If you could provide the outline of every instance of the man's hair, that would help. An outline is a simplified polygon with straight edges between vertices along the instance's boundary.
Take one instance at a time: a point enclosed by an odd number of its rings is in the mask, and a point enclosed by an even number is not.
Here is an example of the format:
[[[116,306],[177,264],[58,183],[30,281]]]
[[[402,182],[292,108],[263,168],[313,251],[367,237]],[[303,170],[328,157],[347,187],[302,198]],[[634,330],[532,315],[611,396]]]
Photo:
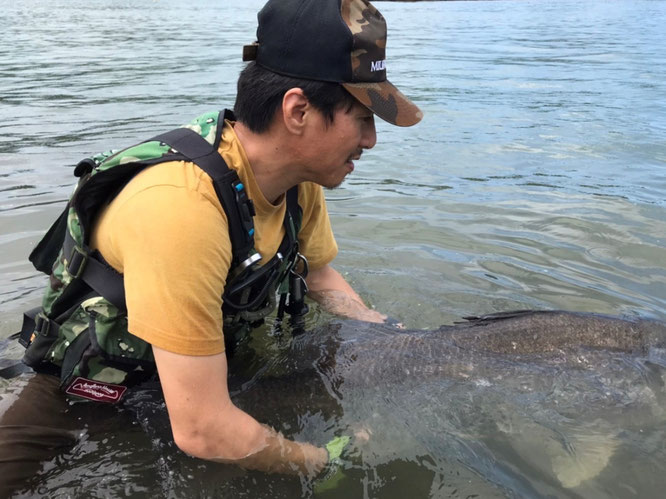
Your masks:
[[[237,93],[234,111],[237,120],[241,122],[255,133],[262,133],[268,130],[276,112],[281,105],[284,94],[292,88],[301,88],[310,103],[321,112],[328,124],[333,122],[335,111],[341,108],[350,109],[357,100],[338,83],[295,78],[281,75],[264,68],[251,61],[240,74],[237,85]]]

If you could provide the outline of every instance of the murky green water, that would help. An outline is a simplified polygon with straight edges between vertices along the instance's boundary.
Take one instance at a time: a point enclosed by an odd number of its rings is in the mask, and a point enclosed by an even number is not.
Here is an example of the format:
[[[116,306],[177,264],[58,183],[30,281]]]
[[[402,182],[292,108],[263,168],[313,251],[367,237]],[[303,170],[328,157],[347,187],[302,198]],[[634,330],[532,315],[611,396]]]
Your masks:
[[[378,122],[378,146],[365,155],[343,187],[328,193],[329,208],[341,251],[335,263],[368,302],[413,328],[434,327],[466,315],[520,308],[550,308],[666,318],[666,66],[665,45],[666,1],[560,1],[377,3],[389,24],[388,71],[390,79],[421,106],[426,115],[421,125],[405,130]],[[28,0],[4,4],[0,12],[0,216],[0,338],[16,330],[20,311],[38,302],[45,280],[26,262],[28,252],[62,207],[74,183],[71,166],[90,153],[127,145],[180,124],[205,111],[232,105],[242,43],[253,42],[256,14],[263,1]],[[388,464],[387,476],[413,473],[415,494],[454,497],[453,488],[433,486],[431,473],[418,478],[426,465],[405,459]],[[253,477],[259,484],[244,495],[279,495],[281,483]],[[157,471],[144,478],[127,478],[127,491],[150,491]],[[325,323],[329,318],[314,310],[308,324]],[[384,488],[381,497],[401,497],[400,488]],[[615,469],[625,469],[633,454],[625,453]],[[194,495],[214,495],[203,481]],[[90,481],[99,476],[82,457]],[[123,470],[140,464],[125,456]],[[110,487],[107,495],[124,496],[123,490]],[[465,479],[483,483],[477,471]],[[146,450],[136,454],[154,460],[154,454]],[[70,477],[72,490],[84,483]],[[137,435],[112,438],[141,441]],[[443,484],[451,477],[435,474]]]

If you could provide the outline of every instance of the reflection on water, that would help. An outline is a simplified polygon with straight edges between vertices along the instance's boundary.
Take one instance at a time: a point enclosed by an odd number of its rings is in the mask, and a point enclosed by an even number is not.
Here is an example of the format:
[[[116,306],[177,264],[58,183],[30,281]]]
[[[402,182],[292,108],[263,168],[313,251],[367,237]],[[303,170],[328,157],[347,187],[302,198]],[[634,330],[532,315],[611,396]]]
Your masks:
[[[422,124],[406,130],[377,122],[379,142],[340,189],[326,193],[340,251],[336,265],[370,303],[414,328],[434,327],[465,315],[520,308],[553,308],[666,318],[666,203],[666,57],[663,52],[666,3],[649,1],[465,2],[380,3],[389,26],[388,65],[390,78],[426,112]],[[44,281],[25,259],[31,248],[59,211],[74,185],[71,167],[85,155],[135,142],[180,124],[209,109],[232,105],[241,44],[254,40],[256,12],[264,0],[195,2],[123,0],[27,0],[6,5],[2,13],[4,35],[0,40],[0,278],[0,338],[17,329],[20,311],[39,302]],[[422,428],[417,442],[397,450],[394,457],[357,470],[368,497],[402,497],[407,490],[420,497],[501,496],[509,490],[576,498],[580,493],[563,492],[536,471],[532,483],[513,484],[510,469],[546,465],[534,462],[533,441],[516,442],[516,430],[532,431],[526,420],[506,417],[503,430],[493,430],[485,440],[452,432],[447,434],[459,452],[481,461],[474,471],[430,446],[427,438],[442,428]],[[224,483],[234,483],[235,496],[296,496],[302,491],[300,482],[187,461],[163,438],[146,444],[138,431],[100,436],[91,430],[66,459],[76,473],[62,474],[61,460],[49,464],[45,483],[74,491],[99,489],[99,495],[150,494],[157,475],[166,491],[196,486],[202,496],[219,494]],[[607,468],[612,487],[582,497],[637,496],[631,477],[640,476],[647,491],[663,489],[663,422],[600,439],[592,418],[570,443],[556,431],[538,430],[545,446],[565,446],[570,460],[547,465],[564,470],[577,460],[581,440],[599,465],[612,452]],[[482,397],[473,417],[492,407],[493,390],[449,392],[446,385],[431,392],[461,406],[467,398]],[[304,407],[300,415],[309,439],[331,430],[324,415]],[[385,400],[400,420],[384,428],[406,428],[405,401]],[[479,451],[479,445],[492,449],[509,471],[498,479],[498,462]],[[315,308],[307,319],[309,327],[325,323],[331,318]],[[645,475],[633,463],[638,455],[649,456]],[[535,485],[539,475],[549,484],[544,490]],[[139,426],[155,429],[141,417]],[[144,480],[136,470],[151,470]],[[572,471],[559,473],[574,482]]]

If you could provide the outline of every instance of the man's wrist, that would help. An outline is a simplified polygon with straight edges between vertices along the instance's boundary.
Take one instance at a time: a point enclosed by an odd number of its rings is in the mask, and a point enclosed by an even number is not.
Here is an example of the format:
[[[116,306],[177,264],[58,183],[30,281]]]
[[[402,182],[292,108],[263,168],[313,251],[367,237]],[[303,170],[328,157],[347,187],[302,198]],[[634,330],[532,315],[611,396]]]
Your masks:
[[[341,290],[329,289],[327,290],[311,291],[310,296],[316,301],[328,312],[337,315],[348,318],[370,322],[380,323],[384,321],[386,316],[366,306],[357,295],[351,295]]]

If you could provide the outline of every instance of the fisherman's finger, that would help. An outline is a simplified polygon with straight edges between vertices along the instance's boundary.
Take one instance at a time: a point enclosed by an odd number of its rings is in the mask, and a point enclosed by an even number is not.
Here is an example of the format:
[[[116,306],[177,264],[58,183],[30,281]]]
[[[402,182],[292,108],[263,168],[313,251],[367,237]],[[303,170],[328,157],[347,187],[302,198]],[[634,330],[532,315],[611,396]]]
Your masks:
[[[363,445],[367,443],[370,439],[372,433],[370,429],[365,427],[355,429],[354,433],[354,445]]]

